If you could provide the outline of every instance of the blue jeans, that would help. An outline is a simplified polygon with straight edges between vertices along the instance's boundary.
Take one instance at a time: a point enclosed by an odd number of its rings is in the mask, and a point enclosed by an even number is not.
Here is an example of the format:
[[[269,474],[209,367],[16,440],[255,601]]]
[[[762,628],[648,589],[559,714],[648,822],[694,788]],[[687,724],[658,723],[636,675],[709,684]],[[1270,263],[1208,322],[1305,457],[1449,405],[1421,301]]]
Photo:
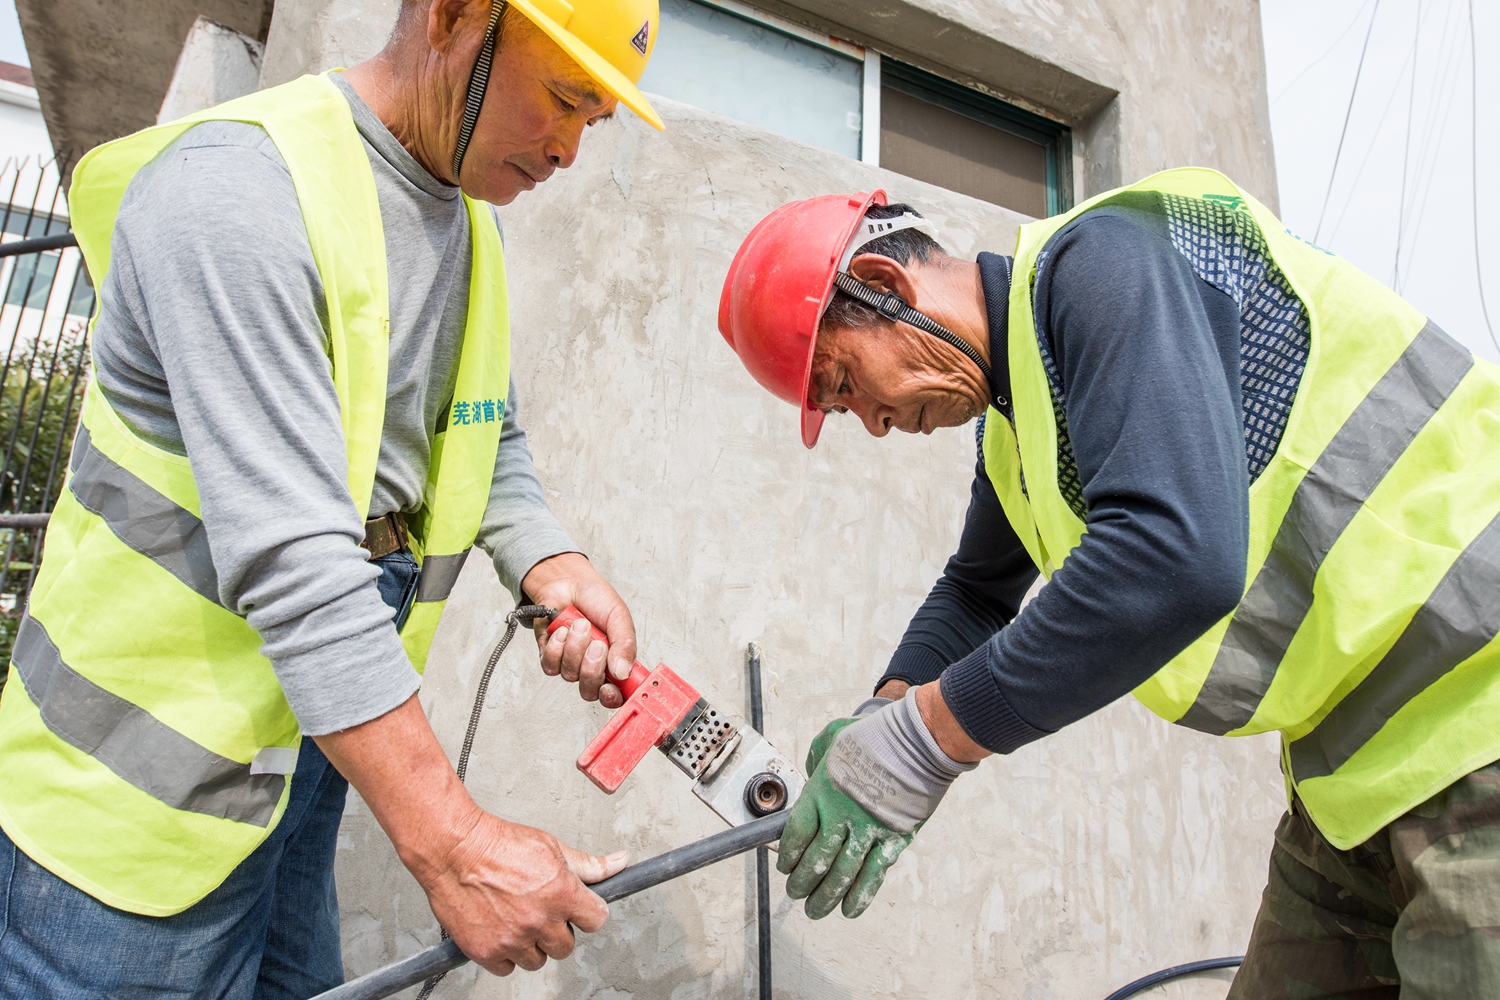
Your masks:
[[[370,560],[382,570],[377,584],[381,597],[394,611],[393,620],[398,632],[402,629],[409,614],[415,597],[420,570],[417,562],[408,551],[403,550]]]
[[[285,814],[271,835],[208,896],[182,913],[160,919],[111,908],[35,863],[0,830],[0,999],[59,1000],[304,1000],[344,982],[333,858],[348,785],[310,738],[303,738]],[[400,629],[416,592],[417,562],[401,551],[372,561],[383,570],[377,584]]]

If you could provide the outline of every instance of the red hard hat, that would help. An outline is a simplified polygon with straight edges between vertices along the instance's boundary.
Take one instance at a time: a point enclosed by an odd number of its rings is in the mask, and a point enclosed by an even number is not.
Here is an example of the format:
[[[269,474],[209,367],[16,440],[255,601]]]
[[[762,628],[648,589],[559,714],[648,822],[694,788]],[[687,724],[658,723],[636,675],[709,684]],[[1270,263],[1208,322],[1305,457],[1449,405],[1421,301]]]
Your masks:
[[[823,196],[786,204],[766,216],[744,240],[729,269],[721,295],[718,324],[720,332],[757,382],[776,396],[801,408],[801,438],[808,448],[815,446],[825,415],[808,400],[810,369],[821,317],[831,299],[834,276],[841,257],[871,204],[887,205],[886,192]]]

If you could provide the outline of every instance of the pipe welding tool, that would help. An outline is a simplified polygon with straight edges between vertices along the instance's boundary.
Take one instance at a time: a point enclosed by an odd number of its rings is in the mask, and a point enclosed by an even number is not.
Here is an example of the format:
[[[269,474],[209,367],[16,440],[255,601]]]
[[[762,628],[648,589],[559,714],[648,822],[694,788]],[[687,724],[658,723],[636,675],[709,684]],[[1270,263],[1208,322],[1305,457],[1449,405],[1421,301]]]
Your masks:
[[[806,781],[796,766],[743,718],[716,708],[664,663],[650,670],[637,661],[626,680],[608,679],[620,688],[626,700],[576,760],[578,769],[603,791],[612,795],[652,748],[657,748],[694,782],[692,792],[734,828],[783,810],[796,800]],[[547,627],[549,635],[586,618],[571,606],[560,612]],[[607,636],[589,622],[592,638],[607,642]]]

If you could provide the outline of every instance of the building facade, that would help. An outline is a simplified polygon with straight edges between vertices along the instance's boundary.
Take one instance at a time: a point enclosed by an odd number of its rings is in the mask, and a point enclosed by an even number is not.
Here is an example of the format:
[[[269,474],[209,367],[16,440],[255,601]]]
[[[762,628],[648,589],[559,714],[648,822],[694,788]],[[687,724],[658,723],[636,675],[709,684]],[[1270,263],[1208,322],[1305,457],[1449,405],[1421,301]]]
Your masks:
[[[816,452],[801,448],[794,412],[756,387],[715,330],[720,284],[739,241],[767,211],[792,198],[881,187],[930,216],[955,255],[1011,251],[1019,224],[1163,168],[1192,164],[1219,168],[1274,207],[1276,198],[1258,4],[1241,0],[666,0],[658,52],[642,86],[656,94],[668,131],[658,134],[625,111],[588,133],[578,163],[504,209],[520,410],[554,511],[631,605],[648,662],[665,661],[719,705],[745,704],[744,646],[753,639],[765,648],[767,736],[799,761],[822,726],[864,699],[956,543],[975,465],[972,427],[876,442],[851,418],[830,420]],[[1168,726],[1130,700],[963,777],[890,875],[876,903],[859,920],[808,921],[773,876],[774,983],[777,998],[981,997],[1092,998],[1164,965],[1242,951],[1264,881],[1272,830],[1284,804],[1273,736],[1231,742]],[[530,643],[517,641],[499,667],[468,774],[477,801],[498,814],[545,828],[583,849],[650,856],[721,828],[676,770],[652,754],[614,797],[603,796],[572,764],[608,713],[539,671]],[[611,923],[567,961],[501,980],[463,969],[440,987],[444,997],[710,998],[751,995],[755,978],[753,863],[730,861],[614,905]],[[352,796],[340,841],[339,883],[347,970],[358,975],[438,940],[438,925],[368,811]],[[430,657],[422,698],[441,740],[456,755],[476,682],[511,604],[482,558],[469,560]],[[381,46],[398,0],[277,0],[265,39],[262,86],[360,60]],[[1223,980],[1182,988],[1181,996],[1223,996]]]

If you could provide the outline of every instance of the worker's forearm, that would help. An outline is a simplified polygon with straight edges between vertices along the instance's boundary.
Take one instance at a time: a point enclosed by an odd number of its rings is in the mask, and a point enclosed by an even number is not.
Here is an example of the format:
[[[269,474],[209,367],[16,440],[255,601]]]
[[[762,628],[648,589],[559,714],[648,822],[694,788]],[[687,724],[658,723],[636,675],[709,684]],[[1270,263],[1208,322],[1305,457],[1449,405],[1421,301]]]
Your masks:
[[[448,866],[451,853],[480,819],[481,812],[458,779],[425,716],[415,694],[401,706],[377,718],[349,729],[314,738],[321,750],[357,790],[395,846],[404,864],[422,881]]]
[[[932,682],[918,688],[917,703],[923,719],[942,750],[955,760],[966,764],[977,761],[993,753],[969,737],[949,708],[942,694],[939,682]],[[892,679],[883,684],[876,693],[876,697],[898,700],[904,698],[911,685],[902,680]]]
[[[464,954],[495,974],[506,975],[516,967],[539,969],[548,957],[565,958],[574,948],[574,928],[593,933],[608,920],[608,907],[579,880],[597,882],[622,870],[627,856],[621,851],[606,858],[577,852],[543,831],[503,820],[481,810],[469,797],[436,741],[415,695],[398,708],[362,725],[315,739],[324,752],[358,790],[397,849],[400,858],[422,886],[441,926],[450,933]]]
[[[951,711],[943,696],[939,682],[934,681],[917,689],[917,705],[923,720],[943,751],[954,760],[963,763],[974,763],[993,753],[970,738]]]

